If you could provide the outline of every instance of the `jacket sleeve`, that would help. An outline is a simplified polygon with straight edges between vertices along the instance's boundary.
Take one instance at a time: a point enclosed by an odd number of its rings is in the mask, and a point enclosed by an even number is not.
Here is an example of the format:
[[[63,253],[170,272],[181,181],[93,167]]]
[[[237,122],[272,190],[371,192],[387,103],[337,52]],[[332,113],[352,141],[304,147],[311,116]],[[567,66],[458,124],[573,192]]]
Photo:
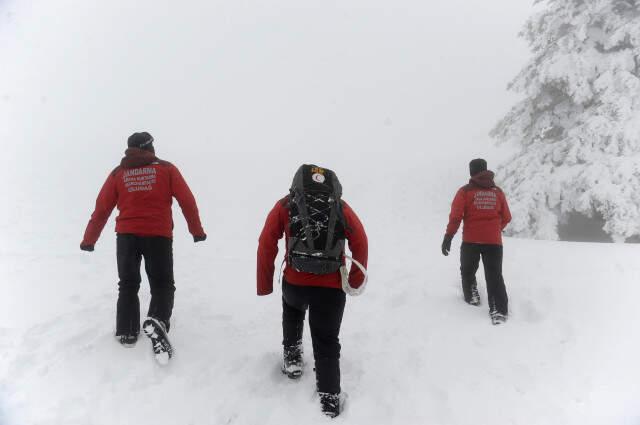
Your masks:
[[[463,189],[459,189],[452,203],[449,219],[448,225],[446,231],[446,235],[452,236],[456,234],[462,221],[464,217],[465,207],[465,192]]]
[[[508,204],[505,196],[504,193],[500,193],[502,194],[501,198],[502,198],[501,218],[502,224],[502,229],[503,231],[510,222],[512,218]]]
[[[97,198],[95,207],[85,231],[81,245],[95,245],[114,208],[117,203],[118,197],[114,172],[110,173],[102,187]]]
[[[177,167],[170,165],[171,188],[173,197],[177,200],[180,207],[187,222],[189,231],[194,236],[204,236],[205,233],[202,227],[197,206],[196,201],[190,189]]]
[[[350,250],[354,259],[360,263],[366,268],[368,264],[368,239],[362,223],[354,211],[345,202],[343,210],[347,227],[345,234],[348,244]],[[352,287],[357,288],[361,286],[364,281],[364,275],[357,266],[352,265],[349,275],[349,283]]]
[[[273,280],[275,269],[274,262],[278,253],[278,241],[283,237],[285,223],[283,221],[281,212],[284,207],[279,200],[268,215],[263,229],[259,238],[257,257],[257,294],[261,296],[269,294],[273,292]]]

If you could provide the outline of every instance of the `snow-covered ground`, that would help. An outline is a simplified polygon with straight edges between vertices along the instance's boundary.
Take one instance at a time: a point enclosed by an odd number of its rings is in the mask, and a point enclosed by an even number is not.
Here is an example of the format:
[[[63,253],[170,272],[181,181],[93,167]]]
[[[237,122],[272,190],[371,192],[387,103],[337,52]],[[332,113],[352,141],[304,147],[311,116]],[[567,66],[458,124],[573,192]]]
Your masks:
[[[432,186],[400,185],[405,176],[418,174],[416,167],[392,172],[398,178],[384,190],[351,184],[349,173],[344,177],[345,196],[360,213],[369,233],[371,248],[371,283],[362,298],[349,298],[342,332],[343,354],[343,387],[350,395],[349,407],[336,422],[359,424],[595,424],[637,424],[639,420],[640,372],[637,366],[640,286],[637,246],[546,242],[506,239],[505,276],[511,300],[511,320],[502,327],[491,326],[485,305],[477,309],[461,302],[456,256],[442,257],[438,249],[449,200],[457,185],[439,180]],[[2,425],[139,424],[264,424],[327,423],[319,414],[311,364],[300,382],[288,381],[279,371],[281,330],[279,293],[263,299],[255,296],[255,254],[257,236],[264,216],[277,196],[255,193],[256,203],[250,209],[233,203],[203,206],[203,220],[211,239],[195,246],[187,236],[178,210],[175,247],[177,295],[171,336],[177,352],[171,364],[164,369],[154,363],[149,342],[141,339],[135,349],[124,349],[113,339],[116,275],[111,221],[94,254],[82,253],[76,247],[85,222],[62,224],[34,240],[20,241],[21,228],[4,227],[1,286],[3,295],[0,364]],[[311,346],[306,333],[306,360],[311,361]],[[202,200],[211,194],[206,189],[197,193]],[[227,221],[212,220],[217,214],[227,215]],[[44,212],[24,220],[35,223]],[[148,289],[143,288],[143,305],[148,299]],[[289,180],[283,176],[281,193]],[[90,201],[77,202],[88,209]],[[425,179],[438,179],[427,172]]]
[[[306,334],[307,373],[299,383],[286,380],[279,372],[281,330],[279,293],[262,299],[255,296],[255,257],[257,238],[268,210],[286,191],[298,164],[311,161],[334,169],[344,185],[345,197],[361,217],[370,239],[370,285],[362,298],[349,298],[342,331],[343,388],[351,395],[348,409],[334,423],[364,424],[503,425],[631,425],[640,423],[639,321],[640,275],[636,245],[598,245],[505,240],[505,268],[512,315],[506,326],[492,327],[485,306],[473,308],[461,302],[457,256],[441,257],[440,245],[452,196],[465,181],[468,159],[484,155],[493,167],[508,153],[492,146],[486,134],[513,101],[502,89],[528,55],[514,37],[530,8],[512,0],[443,2],[437,8],[424,2],[348,1],[301,7],[297,0],[281,0],[273,4],[195,1],[189,6],[151,1],[61,2],[7,0],[0,3],[0,115],[7,118],[1,127],[3,204],[0,208],[0,425],[138,425],[309,424],[330,422],[320,415],[314,389],[310,340]],[[147,129],[155,136],[158,156],[176,163],[196,194],[208,240],[194,246],[177,207],[174,247],[177,294],[171,335],[177,354],[167,368],[156,366],[147,340],[124,350],[113,338],[116,291],[115,247],[112,218],[92,254],[77,249],[100,185],[119,159],[129,133]],[[149,301],[146,282],[141,290],[143,305]]]

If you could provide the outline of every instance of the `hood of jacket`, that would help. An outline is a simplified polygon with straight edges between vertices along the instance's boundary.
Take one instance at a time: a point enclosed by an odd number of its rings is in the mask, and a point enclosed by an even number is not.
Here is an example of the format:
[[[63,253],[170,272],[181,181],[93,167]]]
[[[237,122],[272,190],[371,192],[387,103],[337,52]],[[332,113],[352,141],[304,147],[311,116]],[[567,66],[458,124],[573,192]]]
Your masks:
[[[469,184],[475,186],[483,188],[492,188],[496,187],[494,180],[495,175],[494,172],[486,170],[488,171],[483,171],[475,175],[469,180]]]
[[[142,149],[136,148],[129,148],[125,150],[125,155],[121,161],[120,166],[124,168],[136,168],[148,165],[159,161],[154,152]]]

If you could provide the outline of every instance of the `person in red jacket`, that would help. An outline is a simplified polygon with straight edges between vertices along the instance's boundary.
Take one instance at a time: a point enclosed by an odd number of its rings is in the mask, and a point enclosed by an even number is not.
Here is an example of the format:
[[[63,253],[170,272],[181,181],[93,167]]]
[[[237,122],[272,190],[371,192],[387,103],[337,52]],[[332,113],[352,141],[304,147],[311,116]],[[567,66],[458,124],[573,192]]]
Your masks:
[[[494,183],[494,173],[487,170],[487,162],[483,159],[473,159],[469,165],[471,178],[468,184],[459,189],[453,201],[448,224],[442,245],[442,254],[448,257],[452,240],[462,221],[464,221],[463,240],[461,247],[461,270],[463,294],[466,302],[473,305],[480,305],[480,299],[477,287],[476,274],[481,257],[483,262],[487,286],[488,301],[492,320],[495,324],[506,321],[508,314],[508,298],[502,273],[503,248],[502,243],[502,231],[512,219],[505,195]]]
[[[92,251],[114,207],[118,206],[119,214],[116,219],[117,247],[117,261],[119,280],[119,294],[117,303],[116,336],[122,345],[131,346],[136,343],[140,329],[140,310],[138,294],[141,280],[140,269],[142,257],[145,261],[145,269],[150,283],[151,297],[148,314],[154,325],[162,326],[164,333],[168,332],[174,303],[175,283],[174,285],[172,242],[173,225],[171,205],[173,197],[177,198],[195,242],[204,241],[206,236],[201,224],[195,198],[175,165],[156,158],[152,137],[148,132],[132,134],[128,140],[128,147],[120,164],[108,176],[97,198],[95,209],[87,226],[80,248],[84,251]]]
[[[278,251],[278,242],[284,234],[287,248],[286,265],[282,282],[283,372],[291,378],[299,378],[302,374],[302,337],[305,313],[309,309],[309,325],[311,333],[314,356],[317,388],[323,413],[328,416],[335,417],[340,413],[341,405],[340,369],[339,362],[341,346],[339,340],[339,333],[345,306],[346,297],[342,287],[341,273],[336,271],[325,274],[316,274],[298,270],[293,266],[289,248],[295,239],[292,234],[291,215],[294,191],[292,186],[291,194],[278,201],[268,215],[259,239],[257,255],[257,295],[262,296],[273,293],[274,264]],[[347,203],[341,200],[339,204],[344,218],[344,236],[354,259],[366,267],[368,255],[368,242],[364,228],[357,215]],[[361,270],[353,265],[348,275],[349,287],[358,288],[363,284],[365,277]],[[315,166],[303,165],[295,176],[306,170],[314,170],[313,179],[320,184],[324,184],[325,176],[333,172]],[[309,206],[316,213],[321,213],[321,207]],[[339,262],[344,264],[344,252],[340,252]]]

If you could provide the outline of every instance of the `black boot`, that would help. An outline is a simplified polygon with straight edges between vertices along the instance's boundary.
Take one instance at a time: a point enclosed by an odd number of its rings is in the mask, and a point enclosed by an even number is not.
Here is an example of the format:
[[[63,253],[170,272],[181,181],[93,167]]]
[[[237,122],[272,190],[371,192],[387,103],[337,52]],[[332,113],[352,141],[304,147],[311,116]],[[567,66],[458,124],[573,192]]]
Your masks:
[[[501,313],[496,310],[491,310],[490,313],[491,320],[493,325],[497,325],[505,323],[507,320],[508,315],[506,314]]]
[[[153,350],[157,361],[162,365],[166,365],[171,357],[173,356],[173,349],[167,334],[167,324],[160,320],[149,316],[143,323],[143,331],[151,340]]]
[[[470,294],[469,298],[464,300],[469,304],[475,306],[479,306],[481,303],[480,299],[480,295],[477,288],[477,285],[472,285],[470,289]]]
[[[124,347],[131,348],[135,346],[138,338],[138,334],[134,334],[130,335],[118,335],[117,338],[120,344],[124,346]]]
[[[491,319],[493,325],[497,325],[505,323],[507,321],[508,313],[500,311],[496,305],[495,299],[491,298],[489,300],[490,310],[489,312]]]
[[[283,356],[283,361],[282,372],[287,375],[291,379],[298,379],[302,376],[304,363],[303,360],[303,348],[301,342],[296,345],[287,347],[287,346],[284,347]]]
[[[337,417],[342,411],[343,404],[341,398],[341,394],[328,393],[324,393],[320,392],[319,394],[321,406],[322,413],[328,417],[333,418]]]
[[[474,279],[463,279],[462,286],[463,292],[463,296],[466,303],[476,306],[480,305],[480,296],[477,287],[477,282],[474,277]]]

